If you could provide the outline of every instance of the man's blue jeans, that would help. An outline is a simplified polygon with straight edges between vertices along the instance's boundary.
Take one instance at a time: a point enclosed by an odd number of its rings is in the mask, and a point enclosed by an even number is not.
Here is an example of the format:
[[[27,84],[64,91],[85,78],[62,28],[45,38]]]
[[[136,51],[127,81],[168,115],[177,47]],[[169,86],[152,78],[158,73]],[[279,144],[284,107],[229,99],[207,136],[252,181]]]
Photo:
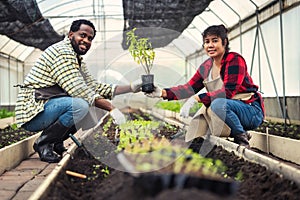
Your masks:
[[[63,97],[56,97],[58,98],[53,98],[49,100],[44,106],[44,111],[35,116],[33,119],[23,125],[23,128],[29,131],[36,132],[43,130],[59,119],[60,123],[66,127],[70,127],[77,123],[85,117],[89,110],[89,106],[87,102],[81,98]]]
[[[263,112],[261,108],[260,103],[256,101],[250,104],[247,104],[239,100],[228,99],[222,98],[216,98],[211,104],[211,110],[221,118],[231,129],[231,135],[229,136],[233,137],[238,134],[240,134],[246,132],[247,130],[251,130],[257,128],[263,121],[264,115],[263,117]]]

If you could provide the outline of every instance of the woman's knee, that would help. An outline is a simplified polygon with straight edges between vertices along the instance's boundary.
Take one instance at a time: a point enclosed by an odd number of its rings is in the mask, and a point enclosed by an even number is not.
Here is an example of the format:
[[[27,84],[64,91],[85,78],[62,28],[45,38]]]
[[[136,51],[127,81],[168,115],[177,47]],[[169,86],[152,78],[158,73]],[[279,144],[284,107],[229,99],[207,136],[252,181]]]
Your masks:
[[[215,111],[213,112],[218,113],[220,111],[224,111],[226,104],[227,103],[225,98],[218,98],[212,101],[210,106],[212,111]]]

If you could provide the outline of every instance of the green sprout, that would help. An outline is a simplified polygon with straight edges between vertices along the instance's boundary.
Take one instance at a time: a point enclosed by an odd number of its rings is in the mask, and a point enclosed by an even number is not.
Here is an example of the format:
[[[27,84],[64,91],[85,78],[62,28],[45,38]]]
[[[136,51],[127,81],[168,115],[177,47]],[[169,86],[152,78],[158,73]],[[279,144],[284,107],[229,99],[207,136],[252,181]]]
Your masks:
[[[106,178],[110,173],[110,171],[108,167],[107,166],[100,171],[103,172],[103,176]]]
[[[234,179],[237,181],[242,181],[243,179],[243,175],[242,171],[239,171],[236,175]]]

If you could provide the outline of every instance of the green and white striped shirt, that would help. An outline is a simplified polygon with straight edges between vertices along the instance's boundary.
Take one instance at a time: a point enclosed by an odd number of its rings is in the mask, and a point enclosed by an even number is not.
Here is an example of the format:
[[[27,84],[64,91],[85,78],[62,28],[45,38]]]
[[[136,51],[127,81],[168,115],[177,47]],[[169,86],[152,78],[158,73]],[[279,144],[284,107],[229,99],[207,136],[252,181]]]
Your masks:
[[[39,113],[44,110],[44,105],[48,100],[35,100],[35,89],[53,86],[53,85],[57,84],[71,96],[81,98],[87,101],[91,106],[97,98],[113,99],[113,96],[115,87],[109,84],[98,83],[87,70],[86,64],[83,61],[80,66],[78,62],[77,55],[74,50],[67,36],[64,40],[52,45],[44,51],[39,59],[31,69],[26,77],[22,88],[20,88],[16,104],[16,119],[19,126],[20,126],[29,121]]]

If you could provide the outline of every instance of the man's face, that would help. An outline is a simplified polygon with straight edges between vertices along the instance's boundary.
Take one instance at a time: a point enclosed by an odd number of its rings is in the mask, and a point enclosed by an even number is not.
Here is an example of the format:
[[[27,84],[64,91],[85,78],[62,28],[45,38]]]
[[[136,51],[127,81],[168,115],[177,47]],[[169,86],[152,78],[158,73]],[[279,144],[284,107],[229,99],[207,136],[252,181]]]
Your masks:
[[[91,46],[92,41],[94,37],[94,33],[93,28],[85,24],[81,24],[80,28],[78,31],[74,32],[70,31],[69,34],[69,38],[73,47],[75,52],[80,55],[85,55],[90,48]]]

